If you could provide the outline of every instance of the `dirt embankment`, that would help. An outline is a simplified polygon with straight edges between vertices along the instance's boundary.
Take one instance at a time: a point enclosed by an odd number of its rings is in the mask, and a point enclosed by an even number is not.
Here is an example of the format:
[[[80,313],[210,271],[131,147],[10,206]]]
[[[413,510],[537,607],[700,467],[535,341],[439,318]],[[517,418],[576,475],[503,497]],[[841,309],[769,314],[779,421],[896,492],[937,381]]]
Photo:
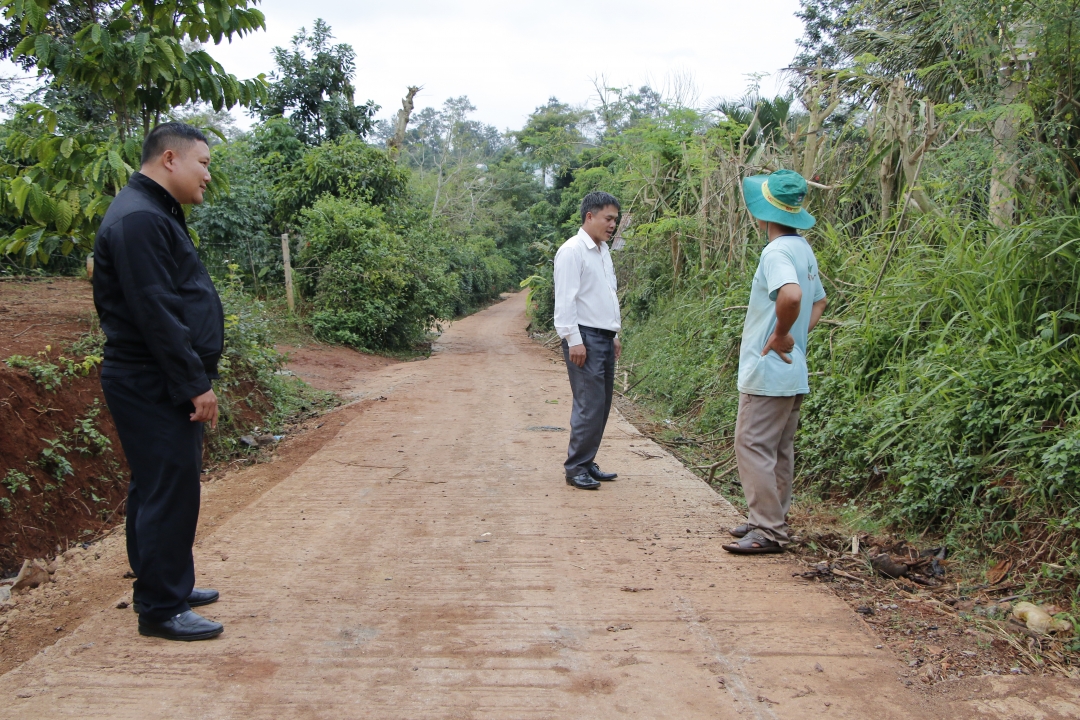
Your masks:
[[[78,363],[86,354],[71,349],[94,328],[94,311],[89,282],[80,279],[58,278],[46,280],[7,280],[0,282],[0,361],[20,355],[30,359],[27,367],[12,367],[0,362],[0,533],[0,573],[10,574],[27,558],[51,557],[74,544],[90,540],[115,523],[121,513],[126,492],[127,471],[114,426],[101,394],[97,366],[90,363],[81,368],[68,365],[62,358]]]
[[[50,344],[55,348],[69,347],[95,326],[95,312],[89,280],[75,278],[53,278],[49,279],[0,279],[0,359],[16,354],[33,355]]]

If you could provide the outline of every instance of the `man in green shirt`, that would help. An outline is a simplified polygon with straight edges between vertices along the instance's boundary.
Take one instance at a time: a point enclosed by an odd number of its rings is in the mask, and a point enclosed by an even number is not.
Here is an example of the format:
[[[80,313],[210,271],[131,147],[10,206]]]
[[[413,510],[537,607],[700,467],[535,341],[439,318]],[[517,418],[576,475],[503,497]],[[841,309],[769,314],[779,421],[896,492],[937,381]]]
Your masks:
[[[768,175],[744,178],[743,185],[748,208],[768,238],[754,277],[742,336],[738,383],[740,396],[735,435],[735,450],[741,482],[748,505],[748,523],[729,531],[740,540],[722,547],[732,554],[780,553],[790,540],[786,518],[790,506],[794,468],[794,440],[802,398],[809,392],[806,356],[807,335],[819,321],[827,302],[812,247],[796,230],[812,228],[816,220],[801,207],[807,191],[806,181],[796,172],[781,170]]]

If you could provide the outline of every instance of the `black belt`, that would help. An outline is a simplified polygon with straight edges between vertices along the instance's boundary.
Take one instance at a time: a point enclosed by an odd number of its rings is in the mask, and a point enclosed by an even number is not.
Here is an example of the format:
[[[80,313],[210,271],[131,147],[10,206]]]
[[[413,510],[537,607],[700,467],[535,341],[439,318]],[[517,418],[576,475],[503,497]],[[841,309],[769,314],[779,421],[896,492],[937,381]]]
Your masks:
[[[589,331],[600,335],[607,338],[612,339],[617,336],[617,332],[609,330],[580,325],[579,326],[579,330],[584,331]]]

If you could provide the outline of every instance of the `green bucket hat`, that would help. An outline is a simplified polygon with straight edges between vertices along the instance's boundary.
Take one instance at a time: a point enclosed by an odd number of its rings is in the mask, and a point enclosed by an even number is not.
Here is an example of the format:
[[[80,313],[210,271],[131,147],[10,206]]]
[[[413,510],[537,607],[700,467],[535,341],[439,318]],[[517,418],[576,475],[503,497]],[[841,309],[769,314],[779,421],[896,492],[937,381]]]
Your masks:
[[[800,174],[789,170],[779,170],[771,174],[747,177],[743,179],[744,196],[749,210],[753,217],[760,220],[777,223],[798,229],[808,229],[813,227],[817,220],[802,207],[807,191],[807,183]]]

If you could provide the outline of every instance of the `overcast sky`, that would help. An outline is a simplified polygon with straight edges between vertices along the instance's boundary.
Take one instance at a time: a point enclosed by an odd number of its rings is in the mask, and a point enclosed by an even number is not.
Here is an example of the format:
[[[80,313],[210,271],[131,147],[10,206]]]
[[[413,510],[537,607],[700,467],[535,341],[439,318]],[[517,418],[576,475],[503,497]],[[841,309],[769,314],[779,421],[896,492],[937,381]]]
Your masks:
[[[593,77],[604,76],[608,86],[651,84],[659,90],[676,77],[692,77],[702,103],[715,96],[738,96],[745,90],[749,73],[771,73],[760,85],[764,93],[776,91],[776,73],[791,62],[802,27],[795,15],[799,0],[758,0],[751,2],[692,0],[625,0],[621,2],[488,0],[406,0],[352,3],[341,0],[264,0],[259,6],[266,16],[267,30],[207,50],[232,73],[244,79],[273,71],[271,48],[287,45],[297,29],[321,18],[330,23],[337,41],[351,44],[357,54],[356,102],[372,99],[383,108],[378,117],[390,117],[397,109],[408,85],[423,85],[416,107],[439,106],[446,98],[467,95],[477,108],[476,118],[504,130],[521,128],[528,114],[552,96],[574,105],[586,103],[594,96]]]

